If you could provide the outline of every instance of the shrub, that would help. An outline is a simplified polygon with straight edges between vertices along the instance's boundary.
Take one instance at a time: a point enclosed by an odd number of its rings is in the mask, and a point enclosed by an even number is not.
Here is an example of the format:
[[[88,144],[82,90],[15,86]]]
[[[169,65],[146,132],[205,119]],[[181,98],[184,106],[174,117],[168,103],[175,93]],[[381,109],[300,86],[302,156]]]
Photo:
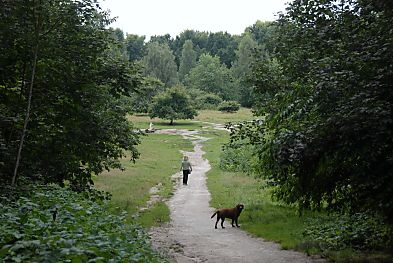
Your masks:
[[[393,245],[392,230],[388,225],[384,224],[383,219],[377,216],[372,216],[366,213],[357,213],[352,215],[344,215],[334,214],[327,217],[314,219],[310,220],[308,226],[303,233],[305,237],[317,242],[322,250],[326,250],[330,249],[335,250],[340,250],[349,248],[359,250],[375,250],[384,249]]]
[[[197,98],[199,106],[200,104],[201,109],[217,109],[218,106],[221,102],[222,104],[222,99],[218,95],[210,93],[206,93],[198,98]]]
[[[107,197],[100,192],[92,191],[88,194],[79,194],[57,186],[38,186],[31,190],[31,197],[21,197],[15,202],[9,202],[7,197],[0,198],[0,262],[160,262],[164,261],[151,247],[146,233],[138,225],[125,224],[125,214],[118,216],[108,213],[108,206]]]
[[[240,108],[240,104],[238,102],[234,101],[224,101],[218,106],[218,110],[224,112],[235,112],[239,110]]]
[[[243,172],[249,174],[253,174],[254,170],[254,159],[253,155],[254,147],[250,145],[235,144],[235,145],[228,146],[228,145],[224,146],[220,156],[220,168],[227,171],[238,172]]]
[[[204,109],[217,109],[218,106],[222,101],[221,97],[213,93],[210,93],[199,89],[193,88],[189,89],[187,89],[187,93],[190,97],[193,102],[193,106],[197,109],[199,110]]]

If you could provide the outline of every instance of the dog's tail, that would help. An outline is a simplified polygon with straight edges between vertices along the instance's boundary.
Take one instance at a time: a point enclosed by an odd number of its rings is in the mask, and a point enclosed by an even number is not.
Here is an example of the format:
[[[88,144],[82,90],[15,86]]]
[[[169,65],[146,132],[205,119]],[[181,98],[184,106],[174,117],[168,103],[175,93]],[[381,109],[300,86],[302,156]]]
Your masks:
[[[212,218],[219,212],[217,211],[210,217]]]

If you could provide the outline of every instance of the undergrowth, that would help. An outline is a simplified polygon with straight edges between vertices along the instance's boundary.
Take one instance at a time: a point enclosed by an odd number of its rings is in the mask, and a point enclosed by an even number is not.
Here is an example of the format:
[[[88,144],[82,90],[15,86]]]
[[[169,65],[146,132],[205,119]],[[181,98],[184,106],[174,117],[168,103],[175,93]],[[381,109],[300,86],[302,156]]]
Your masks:
[[[2,194],[0,205],[0,262],[166,262],[152,249],[148,236],[140,226],[125,223],[126,214],[114,215],[108,212],[108,196],[99,191],[92,191],[88,193],[77,193],[65,188],[54,185],[31,186],[29,194],[20,194],[19,198],[10,202],[10,198]]]

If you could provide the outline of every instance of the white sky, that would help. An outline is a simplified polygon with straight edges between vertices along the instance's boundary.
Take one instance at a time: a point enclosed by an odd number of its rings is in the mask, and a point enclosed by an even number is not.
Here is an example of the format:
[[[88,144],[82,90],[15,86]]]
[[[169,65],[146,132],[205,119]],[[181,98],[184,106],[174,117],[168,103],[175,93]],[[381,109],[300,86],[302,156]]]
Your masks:
[[[243,33],[245,28],[254,24],[257,20],[266,21],[272,21],[277,18],[276,13],[285,11],[286,3],[291,1],[289,0],[182,0],[100,0],[102,6],[104,10],[111,10],[111,17],[118,17],[116,22],[110,26],[121,29],[124,33],[144,35],[149,39],[151,35],[163,35],[169,33],[173,38],[186,29],[211,32],[226,31],[231,34],[239,34]]]

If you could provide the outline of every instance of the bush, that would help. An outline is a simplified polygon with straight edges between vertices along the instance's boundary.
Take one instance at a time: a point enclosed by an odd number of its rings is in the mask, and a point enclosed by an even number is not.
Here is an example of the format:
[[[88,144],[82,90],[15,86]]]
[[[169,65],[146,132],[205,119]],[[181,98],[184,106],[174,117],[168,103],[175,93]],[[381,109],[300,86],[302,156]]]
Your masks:
[[[384,224],[382,218],[364,213],[357,213],[352,215],[331,215],[325,218],[312,219],[303,233],[305,237],[317,242],[322,250],[341,250],[349,248],[359,250],[378,250],[385,249],[393,245],[392,230],[389,226]]]
[[[197,89],[193,88],[195,89],[187,89],[187,92],[194,104],[193,104],[195,108],[199,110],[204,109],[217,109],[218,106],[222,101],[221,97],[213,93],[211,93]]]
[[[197,98],[199,106],[200,104],[201,109],[217,109],[218,106],[221,102],[222,104],[222,99],[218,95],[210,93],[205,93],[205,94],[198,98]]]
[[[73,192],[68,189],[55,186],[38,186],[31,190],[32,195],[28,197],[21,197],[15,202],[9,202],[7,197],[0,198],[0,262],[160,262],[164,261],[151,247],[146,233],[138,226],[125,223],[125,213],[120,216],[113,215],[108,212],[107,196],[102,194],[102,192],[92,191],[86,195]]]
[[[240,104],[238,102],[234,101],[224,101],[218,106],[218,110],[224,112],[235,112],[239,110],[240,108]]]
[[[255,170],[254,167],[254,156],[253,158],[254,147],[250,145],[243,145],[238,143],[233,145],[229,146],[228,145],[224,146],[220,156],[220,168],[227,171],[238,172],[243,172],[249,174],[253,174]]]

